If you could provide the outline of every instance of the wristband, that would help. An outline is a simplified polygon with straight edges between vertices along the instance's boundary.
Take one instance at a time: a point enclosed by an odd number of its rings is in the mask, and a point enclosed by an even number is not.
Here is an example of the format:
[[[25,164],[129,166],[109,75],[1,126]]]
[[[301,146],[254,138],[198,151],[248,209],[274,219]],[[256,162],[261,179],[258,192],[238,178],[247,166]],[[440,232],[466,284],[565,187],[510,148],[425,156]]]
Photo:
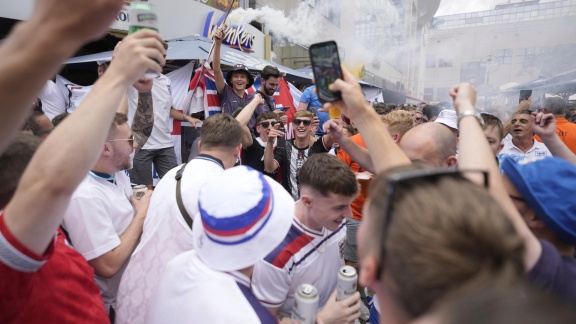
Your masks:
[[[460,124],[461,119],[471,116],[471,117],[475,117],[478,121],[480,125],[481,125],[484,129],[485,125],[484,121],[480,114],[474,111],[467,111],[460,113],[458,116],[458,124]]]

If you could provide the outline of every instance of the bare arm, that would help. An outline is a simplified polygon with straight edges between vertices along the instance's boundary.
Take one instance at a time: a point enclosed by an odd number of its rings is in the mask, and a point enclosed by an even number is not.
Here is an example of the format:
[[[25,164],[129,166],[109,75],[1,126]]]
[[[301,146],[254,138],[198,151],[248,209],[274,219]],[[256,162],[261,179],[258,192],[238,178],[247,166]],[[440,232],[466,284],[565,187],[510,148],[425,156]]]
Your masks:
[[[23,175],[15,194],[5,212],[5,222],[12,234],[24,245],[37,254],[42,254],[52,239],[56,230],[62,221],[62,217],[72,194],[94,164],[100,154],[119,103],[128,86],[133,83],[148,69],[160,72],[162,67],[156,62],[164,62],[163,55],[164,51],[159,34],[150,30],[142,30],[125,38],[108,71],[99,80],[75,113],[66,118],[51,134],[37,151]]]
[[[274,158],[274,146],[273,148],[274,140],[278,137],[283,137],[284,133],[277,129],[271,129],[268,136],[267,147],[266,145],[264,156],[264,171],[268,173],[273,173],[279,168]]]
[[[103,0],[99,1],[81,0],[45,0],[36,2],[29,20],[16,25],[0,47],[0,72],[0,96],[2,100],[0,104],[0,152],[2,152],[27,118],[33,101],[48,79],[52,78],[58,71],[62,62],[73,54],[86,42],[97,38],[106,31],[123,4],[123,0]]]
[[[200,123],[202,121],[200,120],[195,118],[187,115],[182,112],[179,111],[172,107],[171,106],[170,113],[170,117],[174,119],[190,123],[194,128],[197,128],[196,123]]]
[[[244,149],[249,148],[253,143],[252,134],[247,126],[254,113],[255,109],[260,105],[265,103],[263,97],[258,93],[256,93],[252,101],[248,105],[244,107],[236,117],[236,120],[241,124],[243,128],[242,141],[242,145]]]
[[[343,114],[349,117],[354,123],[361,133],[371,157],[375,173],[378,173],[393,167],[412,163],[409,159],[394,141],[387,130],[383,129],[382,124],[379,117],[376,113],[366,102],[362,93],[360,86],[354,77],[347,71],[345,67],[341,67],[345,80],[338,79],[329,90],[341,92],[343,100],[338,102],[328,103],[324,105],[327,108],[331,105],[335,106],[341,110]]]
[[[472,116],[462,118],[459,124],[459,146],[460,150],[459,161],[459,168],[463,170],[487,170],[489,174],[489,192],[500,204],[511,220],[517,231],[524,240],[526,245],[525,264],[528,271],[532,268],[540,256],[541,250],[541,245],[522,219],[507,192],[502,181],[498,166],[494,160],[494,156],[485,137],[483,130],[479,122]],[[476,99],[476,92],[470,84],[462,84],[451,89],[451,95],[454,99],[454,104],[458,113],[462,114],[463,112],[474,111]],[[480,179],[470,178],[476,182],[482,181]]]
[[[297,111],[306,110],[307,110],[307,108],[309,104],[309,103],[304,102],[300,102],[297,108]]]
[[[226,85],[225,81],[221,67],[221,47],[224,34],[223,28],[224,29],[227,27],[225,25],[220,27],[219,27],[215,33],[214,38],[213,60],[213,64],[214,74],[217,91],[219,93],[221,93]]]
[[[153,85],[153,79],[141,79],[133,85],[138,91],[138,102],[136,111],[133,118],[132,127],[131,127],[135,138],[138,145],[136,149],[136,153],[144,146],[152,132],[154,122],[153,101],[151,92]],[[125,102],[127,108],[127,96],[124,94],[121,105]]]
[[[148,208],[152,191],[148,191],[140,200],[136,200],[132,195],[131,200],[137,212],[134,218],[128,227],[120,237],[120,245],[106,253],[89,261],[89,264],[93,267],[96,274],[105,278],[109,278],[115,275],[127,261],[138,244],[143,229],[143,225]]]
[[[532,128],[537,135],[541,138],[543,142],[550,151],[552,155],[563,159],[575,165],[576,165],[576,156],[565,144],[559,137],[556,132],[556,120],[554,114],[546,114],[533,112],[531,118]]]
[[[343,135],[342,138],[337,140],[337,141],[340,146],[352,159],[354,161],[364,169],[374,174],[374,166],[371,159],[370,155],[367,149],[357,144],[349,138]]]

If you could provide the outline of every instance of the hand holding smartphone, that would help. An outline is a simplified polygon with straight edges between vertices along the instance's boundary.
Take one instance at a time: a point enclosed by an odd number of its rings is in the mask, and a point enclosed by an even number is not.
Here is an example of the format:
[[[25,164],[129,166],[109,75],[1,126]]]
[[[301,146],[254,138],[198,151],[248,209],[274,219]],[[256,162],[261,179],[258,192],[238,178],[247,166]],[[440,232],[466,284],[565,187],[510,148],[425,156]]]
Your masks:
[[[335,79],[343,79],[337,44],[334,40],[310,45],[309,53],[316,85],[317,94],[321,103],[332,102],[342,99],[340,92],[334,92],[329,90],[329,86],[337,80]]]

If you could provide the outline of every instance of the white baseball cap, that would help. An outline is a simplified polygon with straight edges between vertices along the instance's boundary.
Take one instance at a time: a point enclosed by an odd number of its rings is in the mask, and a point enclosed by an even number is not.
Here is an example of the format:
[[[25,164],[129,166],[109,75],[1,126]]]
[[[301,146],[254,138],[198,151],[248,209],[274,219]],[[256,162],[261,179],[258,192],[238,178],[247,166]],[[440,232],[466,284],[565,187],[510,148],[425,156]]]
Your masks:
[[[230,271],[243,269],[253,265],[261,260],[280,244],[290,229],[294,215],[294,201],[291,196],[278,182],[247,166],[239,166],[224,171],[204,186],[200,191],[198,201],[198,212],[195,216],[193,224],[194,247],[199,256],[210,268],[220,271]]]
[[[440,112],[437,118],[434,122],[439,123],[441,123],[453,129],[458,130],[458,118],[456,113],[454,110],[446,109]]]

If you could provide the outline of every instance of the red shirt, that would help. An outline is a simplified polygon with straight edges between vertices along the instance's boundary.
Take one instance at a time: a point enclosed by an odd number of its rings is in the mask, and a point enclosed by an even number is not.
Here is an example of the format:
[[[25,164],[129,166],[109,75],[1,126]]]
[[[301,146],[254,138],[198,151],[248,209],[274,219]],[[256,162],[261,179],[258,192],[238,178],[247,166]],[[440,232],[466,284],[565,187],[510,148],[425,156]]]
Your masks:
[[[104,306],[99,289],[95,283],[93,269],[81,255],[66,244],[64,235],[60,230],[55,240],[48,248],[43,256],[37,255],[19,242],[9,231],[5,224],[3,213],[0,213],[0,323],[109,323],[109,319]]]

